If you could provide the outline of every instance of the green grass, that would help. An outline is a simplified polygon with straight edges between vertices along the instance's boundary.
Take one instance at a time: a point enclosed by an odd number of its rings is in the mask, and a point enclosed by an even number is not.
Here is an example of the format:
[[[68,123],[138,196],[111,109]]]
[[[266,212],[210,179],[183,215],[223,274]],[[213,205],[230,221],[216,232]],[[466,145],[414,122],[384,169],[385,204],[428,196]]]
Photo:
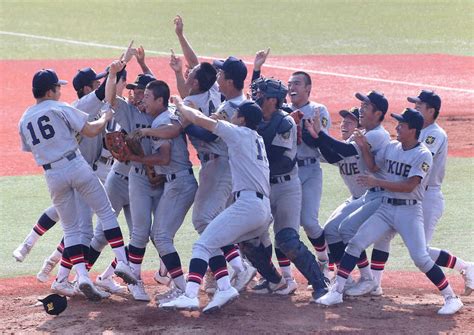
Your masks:
[[[52,252],[61,238],[61,230],[59,226],[53,228],[41,238],[27,259],[22,263],[17,263],[10,254],[23,239],[30,230],[44,208],[50,206],[50,199],[43,176],[30,176],[26,177],[0,177],[1,208],[0,235],[2,239],[0,265],[0,278],[22,275],[33,275],[38,271],[44,258]],[[474,235],[474,206],[472,201],[473,187],[472,178],[474,159],[470,158],[449,158],[447,176],[443,188],[446,200],[446,211],[437,228],[432,245],[441,248],[447,248],[458,256],[472,261],[474,256],[474,248],[471,240]],[[320,219],[323,223],[333,210],[347,197],[348,193],[339,176],[336,168],[324,164],[324,177],[323,196],[320,215]],[[183,264],[187,267],[191,251],[191,247],[197,236],[193,229],[189,213],[186,220],[176,236],[176,246],[183,260]],[[399,237],[392,242],[392,255],[389,262],[388,269],[417,270],[410,261],[409,256]],[[154,248],[150,243],[144,263],[144,269],[158,269],[158,258]],[[101,272],[111,259],[112,254],[108,247],[94,269]],[[126,236],[126,225],[121,214],[120,222]],[[304,242],[308,242],[304,236]]]
[[[429,1],[425,0],[371,1],[305,1],[297,0],[271,1],[211,1],[207,0],[185,1],[81,1],[77,0],[35,1],[4,1],[0,2],[0,30],[106,44],[126,46],[131,39],[151,50],[167,51],[171,48],[179,49],[172,22],[173,16],[179,13],[184,16],[186,33],[198,53],[205,55],[250,55],[262,48],[271,47],[274,54],[298,55],[317,54],[393,54],[434,53],[462,55],[473,55],[474,35],[474,1]],[[117,57],[117,50],[73,45],[29,38],[0,35],[0,59],[44,59]]]

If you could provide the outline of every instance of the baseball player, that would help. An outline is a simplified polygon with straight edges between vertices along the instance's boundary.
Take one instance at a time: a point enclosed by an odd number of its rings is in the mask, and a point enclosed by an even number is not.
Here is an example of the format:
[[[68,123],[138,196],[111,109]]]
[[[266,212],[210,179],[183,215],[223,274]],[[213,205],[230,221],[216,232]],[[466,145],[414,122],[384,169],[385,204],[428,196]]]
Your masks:
[[[198,111],[184,105],[179,97],[173,97],[179,112],[190,122],[208,130],[214,133],[228,145],[228,157],[232,175],[232,191],[235,197],[235,202],[214,218],[205,229],[193,246],[193,251],[185,293],[175,299],[159,305],[164,309],[184,309],[195,310],[199,308],[198,291],[211,257],[220,253],[221,247],[261,236],[266,231],[271,220],[269,174],[268,162],[262,137],[255,131],[262,118],[262,112],[259,106],[249,101],[244,101],[233,115],[230,122],[210,118]],[[239,293],[230,284],[224,259],[221,257],[221,273],[215,273],[219,287],[208,305],[203,309],[203,313],[210,313],[221,308],[229,302],[238,297]]]
[[[408,107],[402,114],[390,114],[398,121],[397,132],[397,141],[393,141],[381,152],[376,157],[376,164],[385,172],[386,179],[381,179],[368,175],[362,175],[358,177],[360,183],[369,187],[382,187],[386,190],[382,203],[375,213],[362,225],[357,233],[350,241],[342,258],[337,274],[336,283],[327,294],[316,301],[320,304],[327,305],[342,303],[343,290],[346,279],[356,264],[361,252],[371,244],[387,234],[394,231],[400,234],[415,264],[437,287],[445,299],[445,303],[437,314],[454,314],[463,307],[462,302],[454,293],[443,272],[430,257],[427,251],[424,234],[422,204],[424,190],[426,186],[428,173],[433,161],[431,152],[422,144],[418,140],[424,122],[421,113]]]
[[[270,183],[271,187],[270,198],[271,208],[274,219],[275,247],[277,257],[285,256],[292,261],[313,287],[315,300],[327,292],[326,285],[318,264],[314,256],[300,240],[298,232],[300,223],[299,216],[301,212],[301,184],[298,177],[298,168],[296,164],[297,140],[297,132],[295,120],[280,109],[289,89],[280,81],[272,78],[260,78],[252,83],[252,97],[263,110],[263,120],[258,129],[258,133],[263,137],[270,166]],[[243,244],[243,252],[262,275],[264,279],[252,289],[257,293],[269,293],[273,291],[279,294],[289,294],[294,292],[298,286],[292,276],[291,268],[287,266],[288,271],[283,271],[283,278],[277,273],[273,266],[269,266],[273,273],[263,273],[260,264],[264,263],[271,264],[271,241],[262,241],[266,252],[262,252],[248,244]],[[270,282],[274,284],[285,283],[286,285],[279,285],[270,290]]]
[[[40,70],[33,77],[33,94],[37,103],[25,111],[19,123],[19,129],[23,150],[32,152],[37,164],[43,167],[53,203],[59,213],[62,223],[64,234],[64,252],[72,263],[78,276],[79,289],[90,299],[97,300],[102,297],[90,280],[85,265],[83,251],[81,245],[81,234],[79,225],[76,219],[75,192],[79,193],[95,211],[103,225],[106,236],[115,253],[118,260],[116,274],[123,278],[126,282],[133,283],[136,279],[129,266],[126,258],[122,234],[103,187],[78,150],[77,142],[74,136],[74,132],[79,132],[83,135],[92,137],[102,132],[106,124],[112,117],[112,111],[107,111],[97,122],[88,122],[86,114],[65,103],[59,102],[61,94],[61,85],[68,83],[59,79],[53,70]]]
[[[324,150],[331,150],[352,162],[342,167],[342,171],[349,176],[344,180],[349,183],[351,191],[359,193],[367,191],[362,197],[350,203],[350,209],[325,226],[325,232],[332,258],[337,265],[339,263],[349,240],[355,235],[361,224],[371,216],[380,205],[383,192],[382,188],[367,188],[357,184],[356,177],[368,169],[361,148],[356,141],[357,130],[353,137],[346,143],[338,141],[319,131],[319,123],[309,121],[307,129],[311,131],[316,127],[316,131],[312,135],[318,138],[317,143]],[[361,101],[360,116],[360,122],[371,153],[375,154],[384,149],[390,141],[390,136],[381,124],[388,109],[388,102],[383,93],[372,91],[366,95],[356,92],[356,98]],[[354,283],[348,280],[345,293],[349,295],[359,295],[371,292],[376,286],[364,249],[357,263],[361,273],[361,278],[354,288]],[[376,247],[372,255],[372,259],[377,265],[381,255],[388,255],[388,249],[382,248],[376,243]],[[382,172],[377,171],[378,177],[384,178]]]
[[[431,152],[433,157],[433,165],[429,174],[425,189],[425,193],[422,204],[423,210],[423,224],[425,233],[426,245],[430,243],[436,226],[444,210],[444,199],[441,190],[441,185],[444,177],[448,146],[448,141],[446,133],[436,122],[441,106],[441,98],[435,92],[427,90],[422,90],[417,97],[407,97],[408,101],[415,104],[415,109],[419,111],[423,116],[424,120],[423,128],[420,134],[420,142],[424,144]],[[435,248],[428,246],[428,252],[433,261],[435,261],[438,266],[452,268],[458,271],[463,275],[465,283],[464,295],[469,295],[474,288],[474,264],[467,262],[445,250]],[[381,273],[376,278],[378,287],[381,289],[381,274],[384,268],[384,264],[378,264],[377,268],[372,271]],[[388,249],[392,235],[389,239],[383,239],[384,243],[382,247]]]
[[[193,202],[197,187],[189,157],[185,135],[182,134],[173,139],[159,139],[153,140],[153,154],[142,158],[133,156],[131,160],[150,165],[154,165],[157,173],[166,176],[164,191],[157,208],[158,218],[152,228],[151,236],[163,262],[172,278],[175,287],[174,291],[159,297],[160,302],[166,301],[179,295],[185,290],[185,281],[182,270],[179,256],[173,244],[174,236],[183,223],[185,216]],[[157,80],[149,83],[146,87],[143,101],[147,114],[155,117],[152,124],[152,129],[178,121],[173,111],[169,109],[168,104],[170,93],[168,85],[164,82]]]
[[[294,111],[299,110],[304,114],[303,119],[297,124],[298,128],[298,142],[297,156],[298,172],[302,187],[301,225],[304,229],[311,243],[316,250],[316,254],[322,270],[326,273],[328,268],[328,256],[324,232],[319,223],[318,219],[318,215],[322,191],[322,171],[320,167],[320,154],[317,148],[309,147],[301,139],[301,131],[304,120],[310,119],[314,118],[315,110],[320,110],[321,123],[323,127],[323,131],[328,132],[331,124],[329,114],[325,106],[315,102],[309,101],[312,87],[311,77],[305,72],[301,71],[297,71],[292,74],[288,82],[288,95],[291,102],[288,107]],[[254,62],[255,66],[253,75],[253,79],[260,77],[261,68],[265,62],[270,50],[265,51],[259,51]]]
[[[154,187],[151,183],[146,174],[145,166],[141,163],[132,160],[130,171],[128,177],[130,206],[132,223],[133,227],[128,247],[128,255],[132,269],[138,280],[137,284],[128,285],[128,288],[135,300],[144,301],[150,301],[150,297],[145,290],[143,282],[141,279],[141,267],[147,244],[150,238],[151,229],[153,225],[157,224],[158,220],[157,207],[163,193],[163,186]],[[128,102],[119,98],[111,99],[111,104],[115,111],[114,118],[124,131],[129,134],[138,129],[151,127],[154,117],[145,112],[145,107],[143,103],[144,94],[146,85],[156,79],[148,74],[139,74],[136,79],[135,82],[126,86],[127,89],[133,90],[133,96]],[[151,138],[145,137],[141,139],[141,145],[145,155],[152,155],[152,142]],[[115,97],[116,85],[112,80],[106,88],[110,91],[110,97]]]

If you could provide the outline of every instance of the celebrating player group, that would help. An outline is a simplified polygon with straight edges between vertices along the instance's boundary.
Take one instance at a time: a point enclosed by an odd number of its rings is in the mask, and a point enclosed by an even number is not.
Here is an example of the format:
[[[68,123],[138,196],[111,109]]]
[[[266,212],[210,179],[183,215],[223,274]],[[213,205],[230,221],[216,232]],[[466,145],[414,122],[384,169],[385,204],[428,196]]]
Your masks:
[[[344,296],[383,295],[382,274],[389,255],[391,241],[396,234],[400,235],[414,263],[439,290],[445,301],[437,314],[454,314],[464,306],[450,285],[440,267],[453,268],[464,276],[466,296],[474,290],[474,265],[429,244],[444,210],[444,198],[441,190],[447,157],[448,140],[445,131],[436,123],[441,107],[441,99],[434,91],[422,90],[407,98],[407,108],[397,113],[388,113],[389,103],[384,94],[376,90],[354,94],[354,107],[339,111],[342,141],[330,136],[331,118],[326,106],[309,100],[312,87],[311,77],[304,71],[293,72],[286,83],[276,78],[266,78],[262,70],[270,50],[256,52],[250,88],[243,86],[249,72],[244,62],[233,56],[212,63],[200,62],[184,34],[182,17],[176,16],[173,23],[185,59],[171,54],[170,65],[176,76],[177,94],[172,96],[168,85],[147,66],[143,47],[133,48],[133,41],[120,58],[112,61],[105,72],[97,73],[91,68],[80,69],[72,80],[78,99],[71,104],[60,101],[62,86],[67,84],[51,68],[34,73],[32,89],[36,104],[25,111],[19,123],[22,150],[32,153],[36,163],[43,168],[53,205],[43,212],[27,237],[12,254],[21,263],[42,235],[60,221],[64,235],[45,260],[36,278],[46,283],[53,269],[59,268],[50,290],[64,296],[84,295],[91,300],[107,299],[111,294],[130,294],[136,301],[151,301],[141,277],[141,267],[149,240],[159,253],[160,267],[153,278],[170,289],[154,298],[160,309],[200,310],[199,290],[213,295],[203,312],[212,313],[235,300],[244,289],[259,294],[290,295],[298,289],[291,264],[307,279],[314,303],[327,306],[342,303]],[[351,196],[335,209],[325,224],[319,223],[318,214],[323,192],[321,162],[336,165]],[[187,275],[173,241],[192,206],[192,225],[200,236],[193,244]],[[93,282],[88,273],[108,244],[116,256]],[[127,83],[127,63],[136,60],[142,70],[133,83]],[[188,139],[196,151],[200,162],[199,176],[195,176],[188,150]],[[128,246],[124,241],[117,217],[122,210],[130,233]],[[383,127],[385,117],[397,120],[395,141]],[[300,239],[301,226],[313,247],[308,248]],[[357,265],[360,278],[353,281],[351,273]],[[369,260],[365,250],[372,245],[373,249]],[[279,266],[271,260],[274,251]],[[116,281],[119,276],[127,286]]]

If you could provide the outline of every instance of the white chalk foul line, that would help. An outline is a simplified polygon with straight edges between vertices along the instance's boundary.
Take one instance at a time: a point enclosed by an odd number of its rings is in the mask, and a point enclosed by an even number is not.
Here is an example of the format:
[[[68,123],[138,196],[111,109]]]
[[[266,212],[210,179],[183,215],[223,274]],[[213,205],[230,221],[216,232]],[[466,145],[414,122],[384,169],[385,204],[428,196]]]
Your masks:
[[[379,82],[394,84],[437,89],[449,91],[453,91],[467,93],[474,93],[474,90],[427,84],[377,78],[340,73],[323,71],[319,71],[293,67],[265,64],[265,67],[290,71],[304,71],[308,73],[326,76],[330,76],[368,81]],[[14,36],[37,39],[51,41],[61,43],[87,46],[120,50],[125,50],[125,46],[118,46],[106,44],[91,42],[80,41],[68,39],[36,35],[5,31],[0,31],[0,34]],[[145,51],[149,54],[165,55],[167,56],[171,53],[162,51],[148,50]],[[214,60],[219,58],[209,56],[205,56],[199,55],[200,58]],[[253,65],[253,62],[244,62],[249,65]]]

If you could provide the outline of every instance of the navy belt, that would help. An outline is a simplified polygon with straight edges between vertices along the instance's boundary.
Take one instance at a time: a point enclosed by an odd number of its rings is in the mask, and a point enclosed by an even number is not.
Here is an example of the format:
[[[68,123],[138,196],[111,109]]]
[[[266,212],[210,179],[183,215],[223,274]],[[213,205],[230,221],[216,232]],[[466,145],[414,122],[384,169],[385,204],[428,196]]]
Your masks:
[[[136,167],[134,167],[134,169],[137,174],[146,175],[146,173],[145,169],[141,169]]]
[[[174,180],[178,177],[188,175],[193,175],[193,170],[194,169],[190,168],[186,171],[181,171],[177,173],[169,174],[166,175],[166,181],[169,182]],[[187,172],[188,173],[183,173],[183,172]]]
[[[390,204],[394,206],[415,205],[419,202],[417,200],[405,199],[386,198],[383,198],[383,202]]]
[[[129,180],[129,177],[122,174],[114,171],[115,175],[116,175],[120,178],[127,181]]]
[[[114,160],[113,158],[107,158],[102,156],[97,160],[100,162],[107,165],[108,164],[113,164]]]
[[[316,158],[307,158],[309,159],[297,160],[297,163],[299,167],[304,166],[311,165],[309,164],[314,164],[318,161],[317,160]]]
[[[71,152],[67,154],[62,158],[57,161],[59,161],[65,158],[69,161],[70,161],[76,158],[77,157],[76,152]],[[42,165],[43,169],[46,170],[50,170],[52,168],[52,164],[53,164],[56,162]]]
[[[210,153],[205,153],[203,154],[198,154],[198,158],[202,161],[201,162],[205,163],[211,160],[218,158],[219,156],[218,154]]]
[[[378,187],[372,187],[374,188],[370,188],[369,191],[372,192],[377,192],[384,191],[384,188]]]
[[[283,175],[285,176],[272,177],[270,178],[270,182],[271,184],[275,184],[282,183],[286,181],[290,181],[291,180],[291,176],[289,175]]]
[[[261,199],[263,199],[264,195],[262,193],[256,192],[255,191],[256,196]],[[234,197],[236,201],[237,198],[239,198],[241,191],[237,191],[239,192],[236,192]]]

